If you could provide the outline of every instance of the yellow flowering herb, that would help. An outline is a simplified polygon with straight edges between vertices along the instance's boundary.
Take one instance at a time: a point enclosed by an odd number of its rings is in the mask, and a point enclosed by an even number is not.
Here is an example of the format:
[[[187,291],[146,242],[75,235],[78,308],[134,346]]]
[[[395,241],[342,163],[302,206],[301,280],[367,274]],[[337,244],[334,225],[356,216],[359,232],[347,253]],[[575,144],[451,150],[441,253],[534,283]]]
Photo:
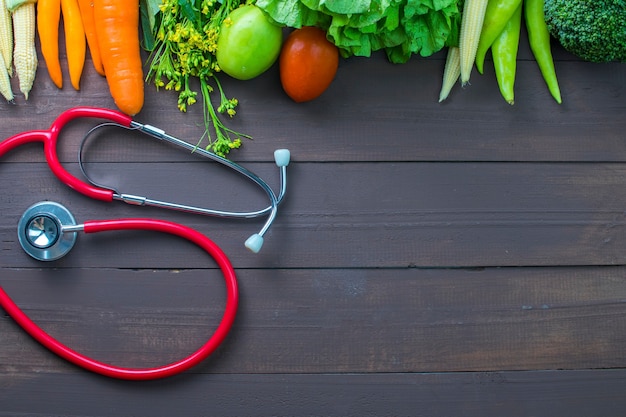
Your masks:
[[[206,149],[225,157],[230,150],[241,147],[241,138],[250,138],[250,136],[236,132],[225,125],[219,115],[225,115],[231,118],[236,114],[237,99],[227,97],[218,78],[220,71],[215,55],[220,26],[230,12],[241,5],[246,4],[246,0],[142,0],[142,6],[146,11],[143,16],[155,17],[152,21],[148,18],[150,29],[147,34],[144,29],[144,46],[151,51],[147,79],[158,88],[178,92],[178,110],[185,113],[188,107],[196,103],[198,99],[198,92],[192,88],[190,80],[198,78],[200,86],[200,94],[202,99],[205,131],[200,139],[199,144],[206,138],[208,142]],[[219,104],[215,106],[210,98],[217,89]],[[150,42],[145,40],[150,37]]]

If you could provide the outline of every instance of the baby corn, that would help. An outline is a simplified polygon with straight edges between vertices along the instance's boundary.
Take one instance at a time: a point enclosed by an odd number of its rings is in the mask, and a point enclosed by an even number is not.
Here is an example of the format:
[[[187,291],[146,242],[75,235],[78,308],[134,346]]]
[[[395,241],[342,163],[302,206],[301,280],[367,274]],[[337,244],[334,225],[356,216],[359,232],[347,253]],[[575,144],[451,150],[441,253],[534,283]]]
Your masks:
[[[19,80],[19,88],[27,100],[34,82],[38,61],[35,47],[36,17],[35,1],[23,1],[7,0],[7,5],[12,14],[14,38],[14,46],[13,59],[17,76]]]
[[[10,76],[12,73],[13,38],[11,14],[7,8],[5,0],[0,0],[0,53],[2,56],[4,65]]]
[[[12,92],[10,79],[8,71],[7,71],[3,56],[0,53],[0,94],[9,102],[13,102],[14,98],[13,92]]]
[[[487,5],[489,0],[466,0],[463,8],[459,41],[461,73],[461,82],[463,86],[469,82],[470,76],[474,63]]]
[[[447,98],[455,84],[459,81],[460,73],[460,49],[456,46],[450,46],[447,53],[441,90],[440,89],[439,101],[440,103],[447,99]]]

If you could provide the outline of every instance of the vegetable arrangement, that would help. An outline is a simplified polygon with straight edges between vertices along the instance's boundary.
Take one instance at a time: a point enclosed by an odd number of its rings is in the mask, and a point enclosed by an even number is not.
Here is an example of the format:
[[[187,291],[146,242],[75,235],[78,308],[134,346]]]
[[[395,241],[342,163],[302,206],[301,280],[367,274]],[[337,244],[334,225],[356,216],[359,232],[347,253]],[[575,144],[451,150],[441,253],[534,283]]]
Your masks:
[[[481,30],[475,61],[476,67],[479,73],[483,73],[484,60],[492,44],[503,30],[518,8],[521,4],[523,0],[490,0],[487,5],[483,26]]]
[[[37,7],[37,25],[42,53],[50,78],[59,89],[63,88],[63,79],[59,56],[59,25],[62,14],[69,74],[72,87],[76,90],[80,90],[80,80],[83,72],[87,49],[89,48],[95,70],[106,78],[111,95],[120,110],[129,115],[136,115],[143,108],[144,92],[143,72],[139,41],[139,1],[117,0],[39,0]]]
[[[359,56],[369,57],[373,51],[384,50],[389,60],[394,63],[406,63],[412,55],[417,54],[424,57],[430,56],[451,43],[456,44],[455,36],[458,32],[461,12],[457,0],[339,0],[332,1],[320,0],[256,0],[256,5],[263,10],[278,24],[292,28],[300,28],[304,26],[315,26],[325,31],[329,40],[338,47],[342,57]]]
[[[484,2],[482,6],[475,6],[479,11],[465,13],[470,0],[467,0],[463,11],[461,31],[459,40],[460,60],[449,50],[440,95],[440,102],[446,99],[459,76],[463,86],[469,81],[469,74],[474,63],[479,73],[483,73],[486,53],[491,50],[496,78],[500,92],[508,104],[514,104],[514,86],[522,17],[526,25],[530,47],[549,91],[557,103],[561,103],[562,99],[551,51],[550,36],[544,15],[544,0],[471,0]],[[478,32],[462,30],[467,19],[481,22],[481,28]],[[465,46],[467,52],[463,53],[464,45],[472,45],[469,47]],[[459,64],[460,69],[455,68]]]
[[[558,104],[562,101],[550,46],[552,35],[568,50],[583,59],[595,62],[626,61],[626,12],[623,0],[461,0],[103,0],[0,0],[0,92],[9,102],[14,99],[10,81],[14,65],[21,90],[27,100],[38,64],[35,48],[35,9],[42,53],[50,78],[58,88],[63,88],[63,75],[59,58],[59,25],[63,16],[69,77],[73,88],[78,91],[88,49],[95,71],[106,78],[111,95],[120,110],[132,116],[140,112],[144,103],[144,84],[151,81],[157,89],[176,91],[178,109],[183,113],[201,98],[204,118],[204,132],[198,143],[208,140],[206,148],[222,156],[241,146],[242,140],[251,136],[231,130],[222,120],[222,116],[234,117],[239,100],[226,96],[219,79],[221,73],[240,80],[249,80],[262,74],[278,61],[282,88],[294,102],[310,101],[320,96],[331,84],[338,70],[340,57],[367,56],[383,50],[391,64],[404,64],[414,55],[427,57],[447,48],[439,102],[446,100],[455,85],[468,86],[474,66],[483,75],[486,54],[490,52],[500,93],[507,103],[513,105],[517,58],[522,20],[526,26],[530,47],[548,89]],[[141,46],[150,53],[147,62],[142,61]],[[290,35],[283,41],[284,28],[289,28]]]

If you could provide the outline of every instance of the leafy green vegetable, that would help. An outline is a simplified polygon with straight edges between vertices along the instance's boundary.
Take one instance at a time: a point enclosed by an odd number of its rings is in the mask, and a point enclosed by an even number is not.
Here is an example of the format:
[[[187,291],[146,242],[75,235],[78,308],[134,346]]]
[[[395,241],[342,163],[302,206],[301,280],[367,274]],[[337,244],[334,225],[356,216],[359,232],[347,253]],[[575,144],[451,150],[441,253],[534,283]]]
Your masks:
[[[142,25],[150,26],[148,30],[144,27],[144,47],[150,51],[149,66],[147,80],[152,81],[157,89],[162,88],[178,92],[178,110],[186,113],[188,106],[197,103],[198,92],[192,89],[190,79],[197,78],[200,84],[200,93],[203,100],[204,125],[205,129],[199,143],[205,138],[209,141],[206,148],[224,157],[231,150],[241,146],[241,138],[250,138],[227,127],[218,115],[225,114],[232,118],[235,114],[238,101],[234,98],[227,98],[218,79],[219,68],[215,54],[220,25],[230,12],[246,2],[245,0],[142,0],[140,4],[142,9]],[[210,99],[216,87],[220,104],[215,107]]]
[[[384,50],[392,63],[405,63],[414,53],[425,57],[434,54],[446,46],[458,44],[458,28],[460,24],[461,9],[458,0],[256,0],[256,5],[262,9],[276,22],[287,27],[317,26],[326,31],[328,37],[340,50],[343,57],[356,56],[370,56],[373,51]]]

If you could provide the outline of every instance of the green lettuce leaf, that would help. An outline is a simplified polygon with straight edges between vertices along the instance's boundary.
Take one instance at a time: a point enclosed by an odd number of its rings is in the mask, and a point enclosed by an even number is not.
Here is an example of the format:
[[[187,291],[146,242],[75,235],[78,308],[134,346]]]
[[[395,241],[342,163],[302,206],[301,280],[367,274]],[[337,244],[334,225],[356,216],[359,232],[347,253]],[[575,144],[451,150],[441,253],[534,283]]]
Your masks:
[[[289,27],[316,26],[326,31],[328,39],[338,47],[343,57],[356,56],[369,57],[373,51],[384,50],[392,63],[403,63],[408,61],[412,55],[429,56],[441,50],[444,46],[457,45],[461,11],[460,0],[256,0],[256,5],[265,11],[271,19],[280,24]]]
[[[308,26],[327,27],[332,17],[316,10],[311,9],[306,6],[299,0],[286,0],[282,1],[274,0],[256,0],[255,4],[260,8],[266,12],[271,19],[280,25],[293,28],[300,28],[304,26]]]

